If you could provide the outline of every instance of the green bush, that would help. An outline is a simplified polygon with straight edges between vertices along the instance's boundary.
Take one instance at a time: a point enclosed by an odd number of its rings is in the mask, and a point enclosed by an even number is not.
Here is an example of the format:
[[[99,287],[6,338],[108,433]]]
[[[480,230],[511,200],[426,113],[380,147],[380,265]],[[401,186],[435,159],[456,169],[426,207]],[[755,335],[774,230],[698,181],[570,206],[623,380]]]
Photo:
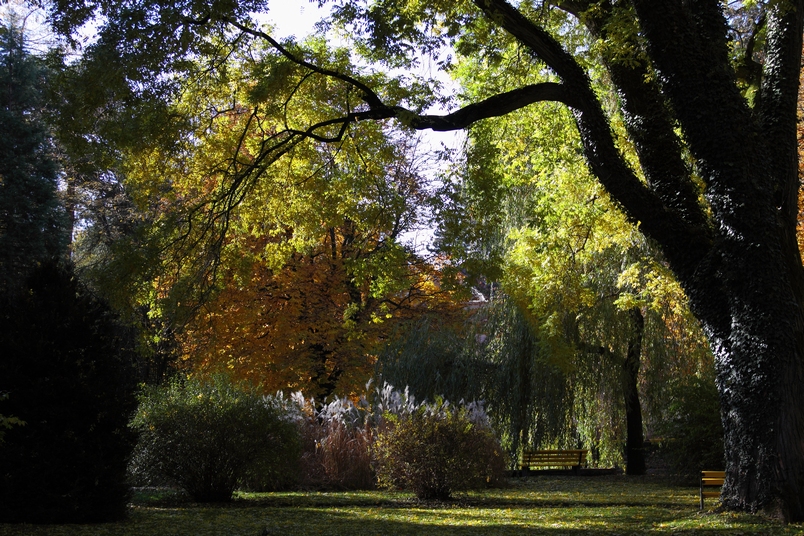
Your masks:
[[[661,452],[679,476],[696,480],[701,470],[724,470],[723,430],[720,413],[719,395],[712,379],[693,377],[680,381],[670,388],[671,397],[666,416],[659,429],[660,434],[666,439],[660,444]]]
[[[380,431],[375,446],[375,459],[378,482],[381,487],[411,489],[418,498],[428,500],[444,500],[449,498],[452,492],[479,488],[499,482],[505,465],[501,447],[484,419],[473,418],[474,408],[454,407],[442,402],[431,405],[420,405],[408,414],[386,414],[386,422]]]
[[[297,469],[300,445],[297,426],[275,400],[246,387],[233,385],[226,377],[217,376],[207,381],[192,379],[183,381],[175,380],[163,387],[146,388],[141,395],[139,409],[131,424],[140,436],[131,465],[134,476],[175,483],[186,491],[198,502],[228,501],[239,486],[269,488],[292,477]]]

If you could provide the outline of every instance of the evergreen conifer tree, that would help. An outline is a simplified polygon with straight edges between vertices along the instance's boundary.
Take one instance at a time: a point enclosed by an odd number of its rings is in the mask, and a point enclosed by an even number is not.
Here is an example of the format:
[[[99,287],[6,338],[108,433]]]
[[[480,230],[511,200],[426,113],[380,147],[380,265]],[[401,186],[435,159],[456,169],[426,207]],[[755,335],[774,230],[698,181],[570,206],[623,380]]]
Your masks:
[[[0,291],[11,291],[20,285],[32,268],[47,259],[58,257],[64,250],[66,244],[64,211],[59,202],[57,187],[58,165],[53,153],[53,145],[43,118],[42,110],[44,105],[43,92],[46,70],[42,63],[26,51],[23,32],[12,17],[0,30],[0,123],[2,130],[0,137]]]

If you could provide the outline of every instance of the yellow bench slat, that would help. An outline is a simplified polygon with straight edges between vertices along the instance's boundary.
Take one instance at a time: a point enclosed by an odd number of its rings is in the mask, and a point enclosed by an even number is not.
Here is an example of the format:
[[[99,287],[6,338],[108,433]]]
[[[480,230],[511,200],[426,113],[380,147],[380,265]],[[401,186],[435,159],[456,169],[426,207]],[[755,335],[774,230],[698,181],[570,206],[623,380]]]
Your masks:
[[[701,471],[700,486],[699,494],[700,508],[704,509],[704,498],[718,498],[722,495],[720,490],[714,491],[704,491],[705,487],[711,488],[716,487],[721,487],[725,481],[725,471]]]
[[[519,464],[521,469],[529,468],[572,467],[578,467],[585,464],[588,451],[579,449],[573,450],[548,450],[526,451],[522,453]]]

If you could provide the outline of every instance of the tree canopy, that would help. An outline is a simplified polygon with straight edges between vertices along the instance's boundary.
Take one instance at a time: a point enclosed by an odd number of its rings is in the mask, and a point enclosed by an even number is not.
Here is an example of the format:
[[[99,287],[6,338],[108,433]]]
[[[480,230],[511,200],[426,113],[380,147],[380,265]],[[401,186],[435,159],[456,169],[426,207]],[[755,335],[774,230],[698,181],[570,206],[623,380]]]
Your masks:
[[[333,25],[345,28],[354,52],[331,52],[318,41],[277,41],[255,16],[271,10],[270,1],[141,0],[125,2],[56,0],[51,4],[53,25],[67,36],[90,19],[98,24],[97,40],[85,49],[85,65],[104,65],[101,87],[111,115],[151,119],[150,126],[188,133],[174,149],[179,157],[199,139],[196,128],[210,118],[230,117],[242,127],[222,142],[215,156],[213,196],[194,207],[178,225],[186,245],[217,236],[230,225],[229,214],[272,176],[273,165],[292,151],[320,143],[342,143],[367,120],[396,119],[402,130],[457,130],[548,100],[569,109],[590,172],[624,213],[656,244],[687,295],[715,356],[724,427],[727,467],[723,504],[736,510],[766,510],[785,519],[804,520],[804,392],[801,387],[804,346],[804,276],[796,236],[799,188],[796,139],[796,110],[804,17],[804,0],[745,2],[655,0],[542,2],[493,0],[416,2],[408,0],[332,1]],[[521,53],[516,61],[529,62],[546,74],[538,81],[504,77],[488,82],[472,101],[441,115],[428,112],[434,103],[457,104],[439,93],[436,82],[404,73],[423,55],[444,53],[478,58],[478,72],[499,64],[511,43]],[[228,80],[248,89],[243,96],[227,87],[222,96],[201,90],[191,108],[204,114],[184,124],[180,106],[187,87],[204,88],[205,77],[233,75],[226,60],[238,53],[254,59],[253,67]],[[183,160],[149,160],[141,153],[131,163],[154,166],[156,173]],[[277,121],[266,121],[268,109],[277,110]],[[398,77],[383,70],[388,67],[404,69]],[[445,70],[453,64],[441,55]]]

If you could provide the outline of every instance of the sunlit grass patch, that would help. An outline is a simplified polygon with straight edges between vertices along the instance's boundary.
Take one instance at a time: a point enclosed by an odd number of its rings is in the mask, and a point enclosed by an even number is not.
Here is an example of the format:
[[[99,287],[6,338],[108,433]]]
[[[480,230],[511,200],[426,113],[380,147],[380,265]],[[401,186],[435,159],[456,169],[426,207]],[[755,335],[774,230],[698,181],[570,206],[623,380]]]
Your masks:
[[[644,534],[746,534],[783,535],[804,534],[804,525],[783,526],[767,522],[760,517],[698,510],[696,488],[671,485],[658,479],[620,477],[539,477],[513,481],[505,488],[458,494],[454,500],[434,503],[419,502],[402,492],[327,492],[239,493],[231,504],[197,505],[182,494],[166,490],[140,490],[135,496],[128,522],[101,525],[64,525],[56,526],[0,525],[0,535],[65,536],[170,536],[209,535],[258,536],[264,533],[274,535],[447,535],[522,534],[570,535],[574,536]]]

